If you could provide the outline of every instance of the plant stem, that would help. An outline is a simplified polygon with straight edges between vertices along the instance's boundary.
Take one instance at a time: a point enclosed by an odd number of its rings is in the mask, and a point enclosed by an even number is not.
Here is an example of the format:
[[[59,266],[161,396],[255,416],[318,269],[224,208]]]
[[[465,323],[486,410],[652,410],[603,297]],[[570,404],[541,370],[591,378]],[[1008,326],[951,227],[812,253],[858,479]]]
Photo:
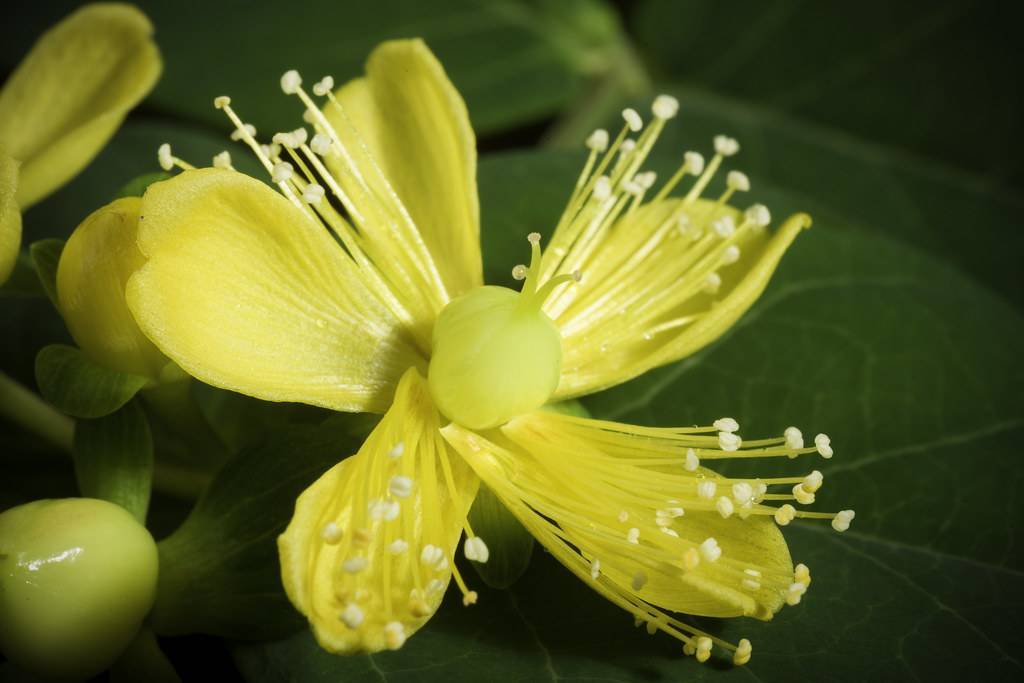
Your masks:
[[[14,380],[4,373],[0,372],[0,415],[21,426],[28,431],[67,452],[71,453],[74,433],[74,421],[56,410],[36,394]]]

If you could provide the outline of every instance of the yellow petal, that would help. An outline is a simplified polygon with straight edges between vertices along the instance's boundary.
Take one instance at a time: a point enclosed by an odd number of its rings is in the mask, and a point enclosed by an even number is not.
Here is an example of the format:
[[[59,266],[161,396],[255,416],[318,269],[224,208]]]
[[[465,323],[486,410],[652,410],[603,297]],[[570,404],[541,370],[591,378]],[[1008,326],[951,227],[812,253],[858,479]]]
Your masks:
[[[747,616],[768,620],[780,609],[793,580],[793,568],[786,542],[770,517],[775,509],[757,502],[745,507],[736,501],[737,512],[724,519],[716,507],[717,499],[700,496],[698,482],[716,482],[719,496],[733,497],[732,486],[748,480],[729,480],[705,468],[685,469],[684,453],[693,447],[707,459],[730,457],[719,446],[714,427],[676,430],[645,428],[538,411],[515,419],[501,429],[501,437],[483,436],[451,423],[441,433],[519,520],[558,560],[607,598],[640,619],[676,635],[695,633],[661,610],[716,617]],[[722,553],[700,550],[709,539]]]
[[[89,162],[116,130],[129,109],[139,102],[154,85],[162,69],[159,53],[152,39],[152,24],[137,8],[121,4],[95,4],[83,7],[45,33],[18,67],[0,92],[0,142],[22,165],[18,196],[19,204],[25,209],[69,180]]]
[[[744,216],[734,208],[703,200],[688,203],[672,200],[650,203],[619,221],[604,242],[581,262],[582,282],[574,288],[567,288],[545,306],[563,335],[563,371],[555,400],[591,393],[627,381],[653,368],[687,357],[719,338],[758,300],[788,247],[811,220],[805,213],[792,216],[773,232],[748,226],[727,239],[715,234],[710,224],[725,216],[736,225],[743,226]],[[678,215],[684,212],[703,235],[695,238],[679,229]],[[723,263],[725,249],[738,249],[738,261]],[[709,287],[709,278],[717,278],[716,286]]]
[[[403,337],[397,321],[367,288],[357,267],[325,229],[268,186],[241,174],[221,169],[199,169],[151,186],[142,200],[138,246],[149,261],[129,281],[127,296],[130,308],[143,331],[168,356],[190,374],[210,384],[271,401],[298,401],[346,411],[385,410],[401,373],[425,362]]]
[[[331,104],[324,110],[345,146],[355,151],[356,170],[365,178],[382,202],[393,202],[395,195],[412,219],[446,287],[448,297],[454,297],[482,283],[478,201],[476,181],[476,147],[465,104],[434,55],[421,40],[388,41],[374,50],[366,65],[366,76],[352,81],[338,91],[337,99],[344,111]],[[338,174],[354,196],[359,196],[351,174]],[[327,157],[335,170],[343,166],[337,157]],[[364,144],[373,160],[357,153]],[[375,162],[384,177],[371,167]]]
[[[14,267],[20,248],[22,230],[21,213],[16,198],[18,182],[18,162],[3,152],[4,147],[0,146],[0,284],[4,283],[10,275]]]
[[[427,385],[415,370],[408,370],[398,388],[395,401],[358,453],[332,468],[299,497],[292,521],[278,540],[283,583],[291,602],[307,617],[321,646],[334,653],[373,652],[400,647],[404,639],[423,626],[438,608],[455,566],[455,549],[479,481],[461,459],[453,455],[439,434],[440,418],[429,397]]]

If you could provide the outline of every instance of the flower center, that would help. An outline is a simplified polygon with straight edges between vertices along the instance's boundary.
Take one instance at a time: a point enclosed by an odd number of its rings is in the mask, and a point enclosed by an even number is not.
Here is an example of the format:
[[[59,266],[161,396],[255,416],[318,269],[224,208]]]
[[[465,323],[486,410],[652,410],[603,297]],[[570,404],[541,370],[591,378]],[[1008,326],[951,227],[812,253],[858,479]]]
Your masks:
[[[472,429],[484,429],[497,426],[516,416],[540,407],[554,394],[559,382],[562,356],[560,332],[542,309],[544,302],[561,285],[578,280],[578,274],[560,275],[540,283],[541,255],[539,233],[529,235],[532,254],[530,267],[515,266],[512,276],[525,281],[521,292],[498,286],[481,286],[450,302],[441,312],[434,327],[432,354],[429,369],[429,386],[436,405],[449,420]]]

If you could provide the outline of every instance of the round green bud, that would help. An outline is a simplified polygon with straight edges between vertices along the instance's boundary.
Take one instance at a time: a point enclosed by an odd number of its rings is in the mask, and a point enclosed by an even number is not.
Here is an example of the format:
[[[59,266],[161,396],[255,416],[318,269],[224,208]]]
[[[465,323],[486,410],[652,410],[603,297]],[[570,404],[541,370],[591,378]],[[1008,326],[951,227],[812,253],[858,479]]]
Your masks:
[[[39,500],[0,513],[0,649],[9,660],[35,674],[66,679],[86,679],[108,668],[132,641],[155,599],[158,570],[157,547],[151,535],[129,512],[110,502],[87,498]]]
[[[86,355],[97,364],[113,370],[148,377],[157,382],[169,361],[141,331],[128,308],[125,296],[125,287],[132,274],[146,262],[136,243],[141,198],[127,197],[116,200],[92,213],[76,228],[63,249],[57,272],[57,291],[60,312],[74,340]]]
[[[516,416],[541,407],[553,394],[559,382],[561,359],[561,339],[558,329],[541,309],[538,297],[527,296],[503,287],[485,286],[475,289],[449,303],[438,317],[433,333],[433,347],[428,376],[431,393],[440,411],[453,422],[472,429],[484,429],[497,426]]]

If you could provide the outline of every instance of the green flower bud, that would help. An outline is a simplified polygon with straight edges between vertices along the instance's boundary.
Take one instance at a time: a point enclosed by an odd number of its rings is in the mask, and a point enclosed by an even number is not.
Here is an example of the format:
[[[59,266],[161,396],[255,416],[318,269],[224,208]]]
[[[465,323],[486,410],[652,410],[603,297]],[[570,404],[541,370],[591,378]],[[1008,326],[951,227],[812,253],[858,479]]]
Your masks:
[[[86,679],[106,669],[132,641],[155,598],[158,564],[157,547],[150,533],[124,509],[107,501],[85,498],[34,501],[0,513],[0,649],[7,658],[28,671],[45,676]]]
[[[57,270],[57,292],[60,311],[74,340],[86,355],[97,364],[110,369],[151,378],[156,383],[169,361],[141,331],[128,308],[125,297],[125,287],[129,277],[146,261],[136,243],[141,198],[127,197],[115,201],[91,214],[74,231],[63,250]]]

